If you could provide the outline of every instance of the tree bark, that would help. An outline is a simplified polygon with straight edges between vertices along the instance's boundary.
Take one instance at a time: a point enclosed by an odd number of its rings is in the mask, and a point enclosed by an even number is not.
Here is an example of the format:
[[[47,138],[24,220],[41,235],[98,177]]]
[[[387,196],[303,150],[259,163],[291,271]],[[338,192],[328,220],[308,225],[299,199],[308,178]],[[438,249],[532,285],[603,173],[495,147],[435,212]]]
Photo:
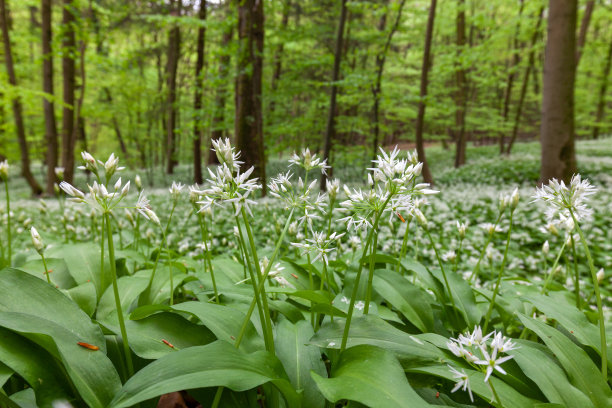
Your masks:
[[[282,60],[284,49],[284,42],[281,40],[276,49],[273,59],[274,67],[271,82],[271,92],[273,97],[277,97],[275,93],[278,87],[278,83],[280,79],[282,68]],[[291,0],[284,0],[283,5],[280,28],[280,32],[284,33],[288,25],[289,17],[289,12],[291,8]],[[275,101],[273,98],[269,104],[269,114],[273,113],[275,110]]]
[[[592,135],[593,139],[597,139],[599,135],[600,129],[600,123],[602,122],[606,105],[606,95],[609,82],[609,78],[612,64],[612,41],[610,41],[608,52],[605,62],[599,92],[595,124],[593,128]]]
[[[519,99],[517,103],[516,112],[511,137],[505,152],[506,156],[510,154],[514,143],[516,140],[518,133],[523,106],[527,91],[529,79],[534,67],[535,57],[535,47],[540,33],[540,29],[543,18],[544,8],[541,8],[539,12],[537,23],[532,35],[527,67],[526,67],[521,87]]]
[[[52,15],[51,0],[41,0],[42,42],[43,72],[43,91],[45,95],[43,98],[43,105],[45,121],[45,137],[47,144],[46,162],[47,166],[46,193],[50,195],[54,195],[54,185],[57,180],[55,173],[55,168],[58,163],[58,140],[56,120],[55,116],[53,98],[54,94],[53,77],[52,33],[52,29],[51,25]]]
[[[74,167],[74,153],[73,149],[74,143],[72,139],[74,135],[75,119],[74,111],[75,107],[75,78],[76,72],[74,55],[76,54],[75,23],[74,9],[75,5],[73,0],[63,0],[62,26],[63,25],[62,56],[63,90],[62,142],[61,161],[64,170],[64,179],[69,183],[73,183]]]
[[[437,0],[431,0],[427,24],[425,39],[423,59],[420,83],[420,95],[419,104],[415,128],[416,128],[416,148],[419,161],[423,163],[422,173],[425,183],[434,184],[433,178],[426,159],[423,137],[424,122],[427,100],[428,76],[431,64],[431,46],[432,42],[435,19]]]
[[[166,146],[167,150],[166,174],[173,174],[174,168],[177,163],[176,152],[176,143],[177,97],[177,86],[176,81],[180,51],[180,29],[178,25],[174,25],[169,31],[168,38],[168,52],[166,73],[167,77],[167,89],[168,93],[167,106],[167,124],[166,128],[167,138]],[[181,9],[181,0],[170,2],[171,12],[180,17]],[[176,11],[172,10],[176,4]]]
[[[549,0],[548,35],[544,63],[543,99],[541,131],[541,162],[540,183],[546,183],[553,178],[568,182],[576,170],[576,162],[574,138],[574,99],[576,35],[577,0]]]
[[[241,0],[238,5],[238,31],[239,39],[238,74],[236,80],[235,107],[235,130],[236,144],[243,156],[243,169],[254,167],[253,176],[257,176],[263,187],[262,194],[265,195],[265,159],[263,141],[262,103],[262,90],[261,86],[263,61],[264,29],[264,21],[263,0]]]
[[[397,30],[401,19],[402,13],[406,0],[400,0],[399,4],[398,13],[393,25],[387,36],[383,49],[376,57],[376,78],[374,86],[372,89],[374,100],[372,109],[373,123],[373,147],[372,154],[374,160],[376,157],[379,140],[380,126],[379,114],[380,108],[380,101],[382,89],[382,76],[387,55],[391,42],[393,36]],[[385,31],[386,19],[388,12],[387,10],[381,18],[378,29],[381,33]]]
[[[223,34],[220,52],[218,74],[218,85],[216,91],[214,112],[212,122],[212,129],[209,144],[207,164],[210,165],[219,164],[218,158],[212,148],[212,140],[216,140],[222,138],[225,130],[225,110],[227,95],[227,89],[226,84],[231,60],[231,56],[227,49],[233,37],[234,27],[228,24]]]
[[[113,111],[111,120],[122,154],[126,160],[129,159],[129,153],[126,146],[124,139],[122,135],[120,126],[117,117]],[[105,93],[108,104],[112,106],[113,102],[112,95],[108,87],[104,87],[103,90]]]
[[[577,42],[576,51],[576,56],[575,58],[576,62],[576,66],[578,66],[582,55],[582,51],[586,42],[587,32],[588,34],[588,29],[595,4],[594,0],[587,1],[585,10],[581,22],[579,34]]]
[[[504,124],[508,118],[511,98],[514,81],[520,61],[519,48],[519,41],[521,21],[522,14],[524,7],[524,0],[520,0],[520,4],[513,42],[513,53],[512,62],[510,67],[506,85],[502,115]],[[500,154],[504,153],[505,143],[504,131],[502,131],[500,135]]]
[[[325,135],[323,159],[327,160],[329,165],[331,165],[330,156],[332,141],[335,135],[335,117],[336,111],[337,83],[340,73],[340,67],[342,51],[344,28],[347,13],[346,0],[340,0],[341,4],[341,10],[337,33],[334,56],[334,62],[332,74],[332,78],[330,96],[330,105],[328,115]],[[321,174],[320,185],[321,190],[325,190],[327,177],[325,174]]]
[[[193,151],[194,177],[194,183],[199,184],[203,183],[202,168],[202,160],[201,143],[203,135],[202,117],[203,115],[202,111],[203,75],[206,27],[198,27],[197,50],[197,55],[195,75],[195,84],[194,107],[195,116],[194,121]],[[198,17],[202,22],[206,21],[206,0],[201,0]]]
[[[457,88],[455,96],[456,109],[455,122],[455,128],[454,133],[456,145],[455,160],[455,167],[459,167],[465,164],[466,156],[466,147],[467,143],[465,129],[465,123],[467,96],[467,82],[466,73],[461,60],[461,55],[463,52],[466,44],[465,27],[465,0],[458,0],[458,7],[456,19],[456,36],[457,56],[459,65],[456,70],[456,84]]]
[[[20,97],[17,96],[12,99],[12,105],[18,142],[20,148],[21,158],[21,174],[26,180],[33,194],[39,196],[42,192],[42,188],[31,172],[29,154],[23,117],[23,110]],[[4,56],[9,82],[14,87],[18,86],[15,73],[10,39],[9,26],[9,13],[5,0],[0,0],[0,23],[4,45]]]

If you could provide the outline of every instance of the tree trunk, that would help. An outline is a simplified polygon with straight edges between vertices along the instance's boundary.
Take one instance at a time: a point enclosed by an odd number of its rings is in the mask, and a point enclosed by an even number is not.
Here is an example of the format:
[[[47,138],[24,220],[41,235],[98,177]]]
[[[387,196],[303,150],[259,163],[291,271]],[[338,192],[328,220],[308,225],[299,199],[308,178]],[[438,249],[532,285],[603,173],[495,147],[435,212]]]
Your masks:
[[[76,48],[75,31],[75,19],[74,12],[75,5],[73,0],[63,0],[63,15],[62,24],[63,28],[62,53],[63,93],[62,139],[61,163],[64,168],[64,179],[69,183],[73,183],[74,167],[74,153],[73,149],[74,143],[72,140],[74,134],[75,118],[74,112],[75,104],[75,77],[76,73],[74,56],[77,52]]]
[[[419,161],[423,163],[422,174],[425,182],[433,184],[434,181],[426,159],[425,150],[423,140],[423,133],[428,83],[428,76],[431,64],[431,48],[434,26],[437,0],[431,0],[427,24],[425,39],[423,59],[420,84],[420,95],[418,111],[416,122],[416,148]]]
[[[541,131],[541,162],[540,183],[546,183],[553,178],[568,182],[576,170],[576,161],[574,139],[574,98],[576,35],[577,0],[549,0],[548,35],[544,63],[543,99]]]
[[[512,92],[514,82],[520,61],[519,50],[519,42],[521,19],[524,6],[524,0],[520,0],[520,4],[513,42],[513,56],[507,79],[502,115],[504,123],[508,120],[509,110]],[[504,153],[505,143],[504,132],[502,131],[500,135],[500,154]]]
[[[262,90],[261,86],[263,61],[264,27],[263,0],[242,0],[238,5],[238,29],[239,41],[238,74],[236,80],[235,109],[235,134],[237,147],[242,153],[244,162],[243,169],[254,167],[254,176],[258,177],[263,187],[262,194],[265,195],[265,161],[263,141],[262,102]]]
[[[376,77],[375,84],[372,90],[374,99],[372,110],[373,122],[373,149],[372,154],[374,160],[376,157],[379,140],[380,126],[379,112],[380,108],[380,100],[382,88],[382,76],[387,55],[391,42],[393,36],[397,30],[401,19],[402,13],[406,0],[400,0],[397,16],[393,25],[387,36],[382,52],[376,56]],[[385,31],[386,19],[388,12],[387,10],[381,18],[378,29],[381,33]]]
[[[340,66],[342,53],[343,37],[345,21],[346,21],[347,10],[346,6],[347,0],[340,0],[341,4],[341,10],[337,33],[334,56],[334,63],[333,67],[330,97],[330,104],[327,121],[325,136],[323,158],[327,160],[329,165],[331,165],[330,156],[332,141],[335,135],[335,115],[336,111],[337,83],[340,73]],[[321,190],[325,190],[327,175],[321,174],[320,185]]]
[[[465,129],[465,123],[467,96],[467,82],[466,73],[461,60],[461,55],[466,44],[465,27],[465,0],[458,0],[458,7],[456,19],[456,36],[457,56],[459,65],[456,71],[456,84],[457,88],[455,96],[456,109],[455,126],[454,132],[456,145],[455,162],[455,167],[459,167],[465,164],[466,156],[466,147],[467,143]]]
[[[541,8],[539,12],[537,23],[532,35],[527,67],[526,67],[521,87],[519,99],[517,104],[515,118],[513,127],[511,137],[505,152],[507,156],[510,154],[514,143],[516,140],[518,133],[523,106],[527,91],[530,76],[532,71],[533,71],[535,59],[535,47],[540,33],[540,29],[543,18],[544,8]]]
[[[203,135],[202,118],[203,114],[202,109],[203,75],[205,43],[206,27],[199,27],[198,31],[197,46],[197,57],[195,75],[195,84],[194,107],[195,116],[194,121],[193,149],[194,181],[197,185],[203,183],[202,168],[202,160],[201,143]],[[201,0],[198,18],[203,22],[206,21],[206,0]]]
[[[45,136],[47,147],[46,162],[47,166],[46,193],[50,195],[54,195],[54,185],[57,179],[55,173],[55,168],[58,163],[58,142],[56,121],[54,109],[54,104],[52,99],[54,94],[53,83],[53,66],[52,43],[52,28],[51,26],[52,14],[51,0],[41,0],[42,39],[43,75],[43,91],[45,95],[43,98],[43,105],[45,121]]]
[[[34,195],[40,195],[42,192],[42,188],[31,172],[30,161],[23,117],[23,111],[20,97],[17,96],[12,99],[12,105],[18,142],[20,147],[21,159],[21,174],[26,180]],[[4,45],[4,56],[7,72],[11,86],[16,87],[17,83],[14,67],[9,31],[9,13],[5,0],[0,0],[0,23]]]
[[[280,78],[282,69],[282,58],[284,50],[284,43],[282,39],[277,47],[273,58],[274,66],[271,82],[271,92],[274,99],[276,96],[276,92]],[[289,17],[289,12],[291,8],[291,0],[284,0],[281,19],[280,29],[281,33],[284,33],[288,25]],[[275,109],[275,101],[273,98],[269,104],[269,113],[272,114]]]
[[[233,25],[227,25],[226,29],[223,34],[220,50],[219,65],[218,73],[219,81],[216,92],[214,112],[212,122],[212,129],[209,144],[207,164],[210,165],[219,164],[218,158],[212,148],[212,140],[216,140],[222,138],[225,130],[225,108],[227,96],[227,89],[226,84],[231,60],[231,56],[228,50],[229,45],[233,37],[234,28]]]
[[[176,148],[177,93],[177,86],[176,81],[179,57],[180,55],[180,29],[178,25],[174,25],[169,31],[168,38],[168,46],[167,69],[166,68],[168,97],[167,102],[167,127],[166,125],[167,141],[166,145],[167,151],[167,161],[166,174],[173,174],[174,168],[177,163]],[[180,16],[181,8],[181,0],[176,1],[170,1],[171,13]],[[176,11],[172,10],[176,4]]]
[[[595,3],[595,0],[589,0],[586,5],[586,6],[581,23],[580,28],[576,49],[576,58],[575,56],[576,63],[577,67],[582,55],[582,51],[585,44],[589,26]]]
[[[122,154],[126,160],[129,159],[129,153],[126,146],[124,139],[122,135],[120,126],[117,117],[113,111],[111,120]],[[113,104],[113,100],[112,95],[108,87],[104,87],[103,89],[106,95],[106,100],[111,107]]]
[[[606,59],[602,75],[602,78],[600,86],[596,117],[595,123],[592,134],[593,139],[597,139],[599,135],[600,127],[600,123],[602,122],[606,105],[606,98],[607,88],[609,83],[609,79],[612,63],[612,41],[610,41],[607,58]]]

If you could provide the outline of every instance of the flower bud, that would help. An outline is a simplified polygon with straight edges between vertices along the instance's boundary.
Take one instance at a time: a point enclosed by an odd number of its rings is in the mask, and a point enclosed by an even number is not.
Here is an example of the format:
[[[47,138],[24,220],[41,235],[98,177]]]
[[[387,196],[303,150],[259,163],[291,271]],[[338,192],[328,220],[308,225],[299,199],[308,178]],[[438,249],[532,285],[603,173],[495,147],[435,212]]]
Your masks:
[[[114,190],[115,192],[118,191],[121,187],[121,176],[117,181],[114,186]]]
[[[428,225],[427,226],[428,222],[426,218],[419,208],[415,208],[414,211],[414,215],[418,222],[420,226],[426,229],[427,229]]]
[[[511,210],[514,211],[518,205],[519,199],[519,195],[518,188],[515,188],[515,189],[511,195],[510,198],[510,202]]]
[[[143,188],[141,179],[139,175],[136,175],[134,181],[137,188],[139,192],[143,189],[141,188]]]
[[[5,161],[0,162],[0,178],[5,181],[8,179],[9,165],[7,160],[3,160]]]
[[[602,283],[604,279],[605,275],[604,269],[602,268],[597,272],[596,276],[598,283]]]
[[[542,252],[545,254],[543,255],[548,255],[549,253],[550,248],[548,240],[546,241],[545,241],[542,247]]]
[[[55,167],[54,171],[56,176],[59,181],[62,181],[64,178],[64,173],[65,169],[62,167]]]
[[[35,227],[31,227],[31,234],[32,242],[37,252],[42,255],[44,250],[44,245],[41,237]]]

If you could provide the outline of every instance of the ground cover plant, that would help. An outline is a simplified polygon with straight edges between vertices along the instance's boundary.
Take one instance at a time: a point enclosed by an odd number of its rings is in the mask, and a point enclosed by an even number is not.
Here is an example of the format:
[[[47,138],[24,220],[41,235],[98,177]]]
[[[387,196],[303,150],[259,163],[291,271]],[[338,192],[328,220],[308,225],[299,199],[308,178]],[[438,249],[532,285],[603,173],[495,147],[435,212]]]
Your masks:
[[[442,174],[435,188],[420,182],[421,166],[413,153],[393,149],[381,150],[366,173],[356,167],[346,171],[349,186],[334,178],[323,195],[315,183],[328,164],[306,149],[291,156],[268,183],[268,198],[256,199],[260,186],[250,171],[240,172],[240,153],[225,139],[214,144],[221,165],[210,169],[207,183],[187,188],[180,183],[148,192],[139,176],[121,168],[114,154],[104,162],[82,153],[83,173],[73,185],[62,182],[60,200],[22,200],[10,188],[15,182],[8,162],[0,166],[5,192],[2,196],[0,295],[0,406],[79,406],[102,407],[156,406],[162,396],[182,390],[205,407],[329,407],[333,406],[412,407],[440,406],[513,407],[609,407],[612,403],[609,375],[612,366],[609,269],[612,264],[611,193],[607,159],[591,158],[569,184],[553,181],[536,190],[537,162],[533,146],[517,146],[523,158],[501,167],[487,157],[487,148],[479,148],[482,158],[454,173]],[[609,139],[597,144],[581,143],[577,153],[587,155],[611,148]]]

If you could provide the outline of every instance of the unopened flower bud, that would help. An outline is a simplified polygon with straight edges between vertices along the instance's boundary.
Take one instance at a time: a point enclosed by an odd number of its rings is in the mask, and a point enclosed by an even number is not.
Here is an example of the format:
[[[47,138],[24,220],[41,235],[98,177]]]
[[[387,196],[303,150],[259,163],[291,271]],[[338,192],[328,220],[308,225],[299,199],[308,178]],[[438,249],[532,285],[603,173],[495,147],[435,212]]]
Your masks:
[[[41,237],[35,227],[31,227],[31,234],[32,242],[37,252],[42,255],[42,254],[44,250],[44,245]]]
[[[5,181],[8,179],[9,165],[7,160],[3,160],[5,161],[0,162],[0,178]]]
[[[602,268],[597,272],[596,276],[598,283],[602,283],[604,279],[605,275],[604,269]]]
[[[550,248],[548,240],[546,241],[545,241],[542,247],[542,252],[545,254],[543,255],[548,255]]]
[[[136,175],[134,181],[137,188],[139,192],[143,189],[141,188],[143,188],[141,179],[139,175]]]
[[[510,202],[511,210],[514,211],[518,205],[519,199],[519,195],[518,188],[515,188],[515,189],[511,195],[509,201],[510,199]]]
[[[413,212],[416,219],[420,226],[426,229],[427,229],[428,223],[427,219],[421,211],[420,209],[416,208],[415,208]]]

